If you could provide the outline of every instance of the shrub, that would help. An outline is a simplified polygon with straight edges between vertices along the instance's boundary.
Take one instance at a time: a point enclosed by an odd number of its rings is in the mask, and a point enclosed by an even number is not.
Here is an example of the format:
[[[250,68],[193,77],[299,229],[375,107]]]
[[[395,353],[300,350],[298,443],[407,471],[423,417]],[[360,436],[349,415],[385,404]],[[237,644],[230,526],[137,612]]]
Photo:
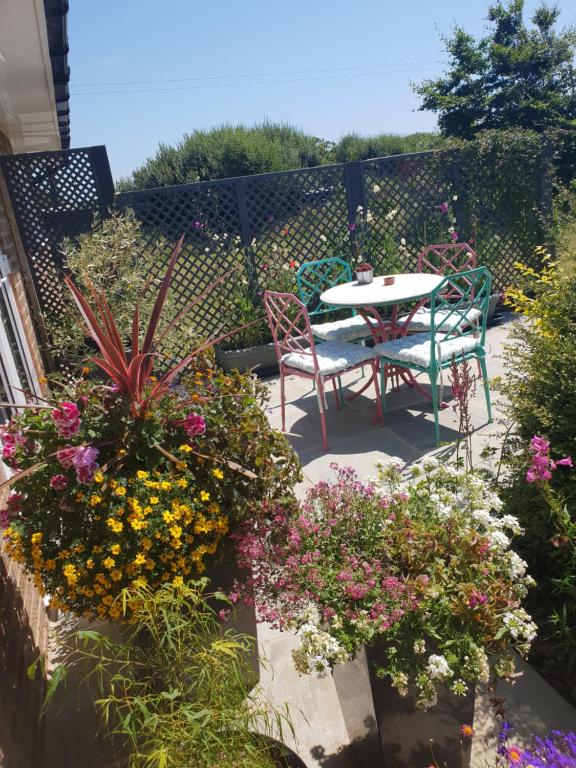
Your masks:
[[[223,629],[214,608],[214,596],[205,592],[206,582],[200,581],[178,586],[167,584],[155,592],[142,585],[124,591],[118,601],[119,610],[130,603],[139,606],[131,616],[132,626],[117,640],[94,631],[80,631],[71,638],[76,644],[53,675],[52,695],[58,681],[79,665],[92,667],[86,681],[97,698],[96,702],[108,734],[126,746],[129,768],[277,768],[286,764],[278,759],[281,753],[259,734],[281,733],[287,718],[263,701],[258,689],[252,689],[253,673],[249,665],[254,639]]]
[[[429,460],[413,468],[413,480],[403,487],[398,464],[380,469],[378,480],[360,481],[352,469],[340,469],[334,482],[321,482],[309,491],[303,507],[289,510],[279,505],[249,524],[237,538],[240,562],[252,566],[249,600],[253,592],[261,619],[296,629],[301,645],[293,653],[297,670],[324,674],[333,666],[356,654],[362,644],[383,643],[388,660],[378,673],[387,676],[401,693],[416,685],[420,705],[429,706],[435,702],[437,685],[444,680],[455,694],[464,695],[472,684],[488,680],[490,667],[496,677],[511,675],[514,665],[511,648],[527,653],[536,628],[520,605],[532,580],[525,575],[525,564],[510,548],[508,533],[519,533],[517,519],[499,514],[500,502],[480,476]]]
[[[320,165],[326,162],[328,157],[328,143],[288,125],[266,122],[251,127],[227,124],[206,131],[196,130],[186,136],[175,146],[160,145],[157,155],[133,172],[132,177],[121,181],[118,185],[118,191],[175,185],[231,177]]]
[[[518,516],[526,534],[518,541],[519,551],[527,560],[538,585],[531,601],[531,608],[539,620],[546,624],[540,668],[549,672],[567,695],[571,693],[576,665],[576,473],[564,469],[553,473],[546,481],[547,492],[543,493],[541,483],[527,482],[528,446],[534,435],[545,437],[554,457],[576,455],[576,309],[574,301],[576,274],[553,263],[548,255],[543,255],[544,268],[540,271],[519,264],[519,288],[508,290],[507,301],[526,317],[513,325],[506,351],[506,375],[499,385],[508,402],[508,411],[514,430],[503,455],[507,471],[501,482],[501,492],[508,512]]]
[[[332,150],[332,155],[335,162],[343,162],[368,159],[400,154],[449,148],[451,142],[439,134],[421,132],[407,135],[395,134],[382,134],[366,137],[356,133],[347,134],[337,142]]]

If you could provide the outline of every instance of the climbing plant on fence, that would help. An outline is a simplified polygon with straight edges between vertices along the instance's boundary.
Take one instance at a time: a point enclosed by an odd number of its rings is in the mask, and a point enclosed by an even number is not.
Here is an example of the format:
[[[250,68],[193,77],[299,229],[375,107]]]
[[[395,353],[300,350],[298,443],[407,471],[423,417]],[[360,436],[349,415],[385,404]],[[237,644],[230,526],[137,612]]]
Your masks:
[[[403,155],[194,184],[118,193],[113,203],[118,210],[134,210],[150,249],[161,247],[154,262],[161,273],[171,245],[183,232],[187,240],[172,287],[182,305],[233,266],[239,267],[233,279],[249,281],[256,303],[260,289],[269,287],[280,269],[294,270],[304,261],[335,255],[352,261],[355,241],[380,273],[414,269],[418,252],[425,244],[453,239],[470,242],[493,272],[495,288],[504,289],[511,280],[513,262],[532,258],[534,246],[545,240],[546,213],[550,206],[550,154],[543,139],[526,131],[487,132],[473,142],[464,142],[448,150]],[[43,312],[58,313],[58,302],[54,298],[64,267],[59,248],[62,238],[88,229],[91,209],[101,211],[110,204],[98,190],[108,188],[109,169],[102,170],[102,147],[45,154],[40,166],[25,155],[0,158],[19,226],[24,229],[24,243]],[[218,333],[226,320],[227,285],[207,297],[198,316],[198,331],[205,336]],[[91,189],[88,206],[85,184]],[[92,162],[92,152],[98,154],[98,163]],[[48,162],[52,154],[58,161]]]

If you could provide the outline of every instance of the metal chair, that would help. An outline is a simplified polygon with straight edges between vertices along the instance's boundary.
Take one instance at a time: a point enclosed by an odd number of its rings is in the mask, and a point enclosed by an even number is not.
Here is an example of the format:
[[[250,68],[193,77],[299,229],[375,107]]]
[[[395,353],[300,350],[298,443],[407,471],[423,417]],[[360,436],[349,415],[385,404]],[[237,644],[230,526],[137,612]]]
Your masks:
[[[327,289],[344,282],[351,282],[353,278],[352,268],[347,262],[337,256],[324,259],[302,263],[296,274],[298,297],[307,308],[311,319],[315,319],[340,310],[334,308],[323,303],[320,298],[321,294]],[[318,323],[314,322],[311,326],[314,336],[321,341],[330,341],[345,342],[362,341],[370,336],[370,330],[365,320],[353,311],[351,317]]]
[[[438,378],[442,371],[450,366],[454,356],[457,360],[477,358],[482,375],[489,420],[492,421],[490,397],[485,356],[485,339],[491,280],[488,268],[481,267],[447,276],[433,292],[430,301],[430,331],[408,335],[407,330],[410,326],[410,316],[405,327],[404,336],[378,344],[373,348],[380,358],[382,404],[384,409],[387,378],[391,368],[407,368],[428,373],[432,387],[432,400],[434,412],[436,441],[440,440],[438,411],[439,407],[438,388]],[[470,309],[476,310],[480,318],[478,324],[470,324]]]
[[[446,276],[475,269],[478,262],[478,257],[475,251],[466,243],[452,243],[446,244],[427,245],[418,255],[417,271]],[[411,316],[409,312],[397,319],[398,326],[404,326],[410,317],[410,321],[407,333],[416,333],[431,330],[430,307],[422,306]],[[450,294],[445,298],[453,300],[458,300],[461,294],[459,287],[450,289]],[[476,323],[479,318],[479,313],[471,307],[468,319],[471,324]],[[449,315],[446,315],[443,330],[448,331]],[[436,316],[436,321],[440,321],[440,316]]]
[[[378,418],[382,420],[382,407],[378,383],[378,361],[373,349],[348,342],[331,341],[317,344],[315,340],[306,306],[294,294],[266,291],[262,294],[269,326],[273,337],[280,373],[282,428],[285,432],[285,376],[292,375],[315,381],[320,412],[323,447],[327,450],[325,382],[332,380],[337,409],[340,408],[337,380],[344,373],[366,365],[371,365],[374,380]]]

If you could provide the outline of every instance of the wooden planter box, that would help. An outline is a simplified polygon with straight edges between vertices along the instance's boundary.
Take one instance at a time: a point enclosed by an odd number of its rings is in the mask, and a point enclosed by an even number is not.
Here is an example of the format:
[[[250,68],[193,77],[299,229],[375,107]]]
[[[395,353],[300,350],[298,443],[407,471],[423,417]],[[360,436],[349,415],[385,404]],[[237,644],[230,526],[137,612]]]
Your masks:
[[[401,696],[386,679],[376,678],[375,667],[384,660],[382,649],[372,647],[361,651],[356,659],[336,668],[333,675],[344,719],[352,747],[362,768],[377,766],[384,768],[409,768],[432,765],[431,741],[433,742],[434,756],[438,764],[447,768],[468,768],[470,764],[471,742],[460,738],[460,729],[463,724],[472,724],[474,715],[474,697],[472,693],[464,697],[457,697],[445,689],[440,692],[438,704],[428,710],[416,709],[414,695]]]
[[[254,346],[246,349],[234,350],[223,350],[216,347],[216,358],[220,366],[228,373],[234,370],[242,372],[253,370],[259,376],[273,375],[278,372],[278,364],[273,343]]]

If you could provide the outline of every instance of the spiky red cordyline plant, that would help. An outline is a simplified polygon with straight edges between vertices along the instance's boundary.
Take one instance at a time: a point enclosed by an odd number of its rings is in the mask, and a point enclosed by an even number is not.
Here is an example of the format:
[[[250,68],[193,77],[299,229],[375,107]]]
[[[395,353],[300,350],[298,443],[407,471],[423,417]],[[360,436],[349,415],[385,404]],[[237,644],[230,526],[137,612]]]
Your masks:
[[[132,317],[131,349],[128,354],[110,308],[103,293],[99,293],[88,283],[88,288],[93,300],[94,309],[86,297],[77,287],[69,276],[65,276],[65,282],[72,293],[84,321],[86,329],[100,351],[100,357],[91,357],[91,361],[106,373],[118,390],[129,402],[134,416],[141,416],[147,411],[152,403],[164,395],[175,378],[199,354],[220,341],[253,324],[249,323],[220,336],[203,342],[158,379],[152,387],[148,387],[156,356],[155,342],[158,325],[172,279],[174,270],[184,239],[182,235],[171,253],[166,272],[162,280],[144,336],[144,341],[140,344],[140,314],[137,306]],[[238,268],[234,267],[209,285],[206,289],[188,303],[178,315],[165,328],[161,338],[199,302]]]

